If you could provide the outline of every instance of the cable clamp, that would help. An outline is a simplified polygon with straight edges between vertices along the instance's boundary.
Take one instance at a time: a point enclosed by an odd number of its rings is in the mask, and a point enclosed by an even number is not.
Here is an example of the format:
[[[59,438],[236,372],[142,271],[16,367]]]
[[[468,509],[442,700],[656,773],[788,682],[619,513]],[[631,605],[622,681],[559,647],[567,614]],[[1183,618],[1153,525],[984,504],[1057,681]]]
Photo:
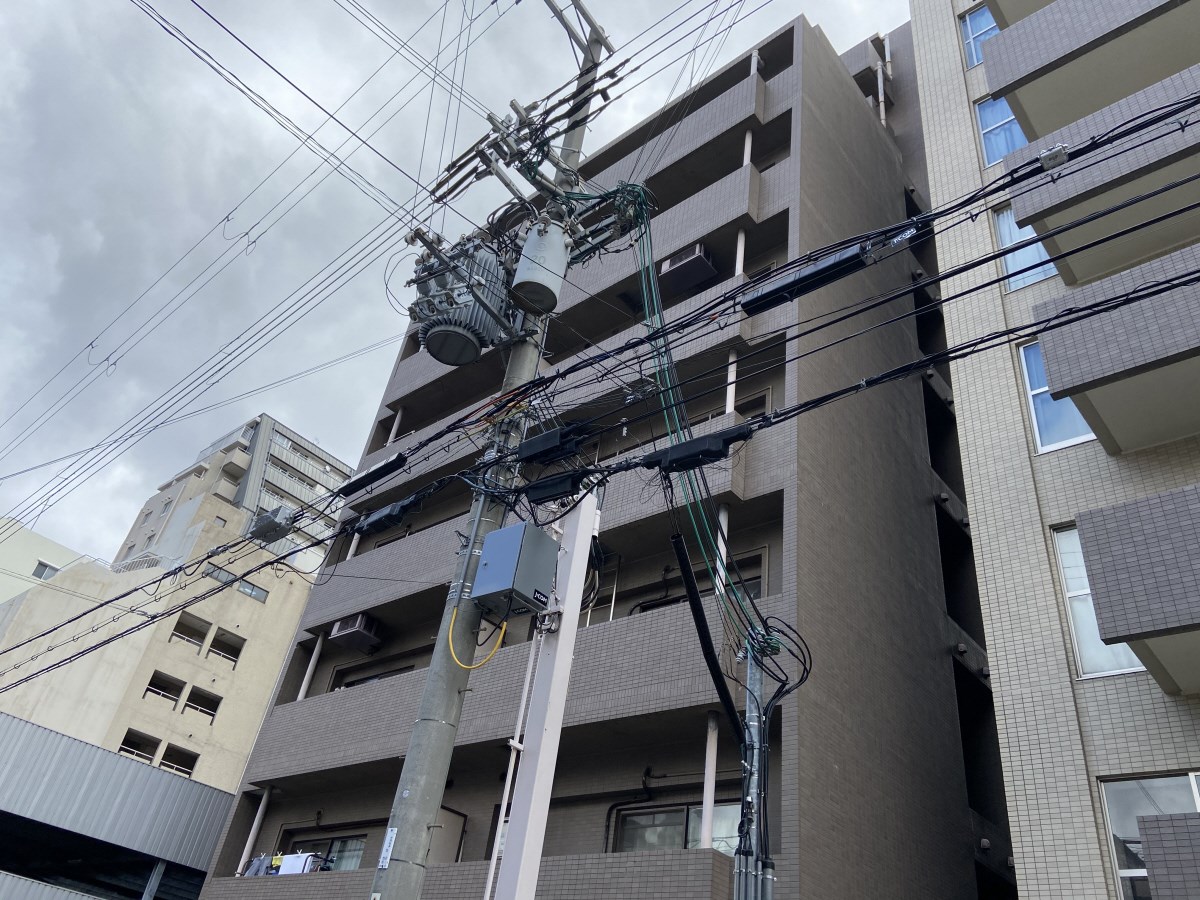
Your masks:
[[[1048,172],[1061,166],[1068,162],[1070,157],[1069,148],[1067,144],[1060,143],[1043,151],[1039,154],[1038,159],[1043,170]]]

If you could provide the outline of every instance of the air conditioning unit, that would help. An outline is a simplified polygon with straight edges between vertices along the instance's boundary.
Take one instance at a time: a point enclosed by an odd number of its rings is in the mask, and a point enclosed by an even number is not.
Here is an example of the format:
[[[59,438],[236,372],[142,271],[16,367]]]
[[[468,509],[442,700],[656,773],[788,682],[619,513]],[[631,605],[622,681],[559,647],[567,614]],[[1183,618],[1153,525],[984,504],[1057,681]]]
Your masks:
[[[367,654],[376,650],[381,642],[378,622],[366,613],[360,613],[339,620],[334,624],[329,636],[329,642]]]
[[[706,248],[701,242],[684,248],[669,257],[660,264],[659,283],[664,292],[668,294],[676,294],[681,293],[715,276],[717,271]]]

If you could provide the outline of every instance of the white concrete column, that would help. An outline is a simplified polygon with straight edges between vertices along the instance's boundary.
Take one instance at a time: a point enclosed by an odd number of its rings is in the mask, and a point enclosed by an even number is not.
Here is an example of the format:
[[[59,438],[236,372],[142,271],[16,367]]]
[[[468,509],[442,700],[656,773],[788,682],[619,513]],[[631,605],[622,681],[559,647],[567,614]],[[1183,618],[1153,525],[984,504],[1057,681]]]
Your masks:
[[[747,165],[751,162],[753,147],[753,132],[747,128],[744,139],[743,166]]]
[[[403,417],[403,407],[397,409],[395,415],[388,439],[388,445],[395,441],[398,433],[400,424]]]
[[[317,637],[302,683],[298,692],[297,701],[304,700],[306,697],[309,689],[318,663],[321,655],[325,638],[325,634],[323,631],[318,633]]]
[[[347,554],[347,560],[354,558],[357,552],[362,534],[356,533],[352,537],[350,545]]]
[[[744,274],[745,270],[745,241],[746,237],[744,229],[739,229],[737,233],[736,249],[735,254],[735,277]]]
[[[238,875],[242,874],[250,860],[251,855],[261,829],[269,801],[272,788],[268,785],[261,796],[258,807],[239,862],[236,871]]]
[[[157,892],[161,882],[162,877],[165,871],[166,863],[162,860],[157,860],[142,895],[142,900],[154,900],[154,897]]]
[[[730,349],[728,355],[727,378],[725,409],[726,414],[734,412],[736,401],[737,366],[738,358],[737,349]]]
[[[716,584],[715,588],[722,597],[728,596],[728,587],[729,579],[726,567],[730,509],[728,504],[720,504],[718,508],[717,560]]]
[[[713,819],[714,815],[717,759],[718,723],[718,712],[710,711],[707,718],[707,728],[702,798],[702,809],[699,844],[700,848],[713,848]]]

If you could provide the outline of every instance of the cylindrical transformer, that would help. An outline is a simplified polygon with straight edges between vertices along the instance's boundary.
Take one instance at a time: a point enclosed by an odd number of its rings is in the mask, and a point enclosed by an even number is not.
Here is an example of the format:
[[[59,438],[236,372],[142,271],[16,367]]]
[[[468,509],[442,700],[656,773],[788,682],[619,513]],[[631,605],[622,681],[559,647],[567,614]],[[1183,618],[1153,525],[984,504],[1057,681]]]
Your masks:
[[[510,293],[513,303],[526,312],[537,314],[549,313],[556,308],[568,265],[569,255],[568,243],[561,224],[553,221],[534,225],[528,232]]]
[[[478,360],[484,350],[498,342],[501,336],[500,326],[478,303],[461,279],[461,272],[442,280],[448,285],[447,290],[438,293],[435,303],[441,311],[423,320],[419,335],[423,347],[434,358],[445,365],[458,366],[470,364]],[[503,270],[496,256],[485,248],[476,248],[473,253],[455,259],[472,283],[476,291],[500,314],[507,317],[511,308],[505,296]],[[430,279],[436,284],[439,278]]]

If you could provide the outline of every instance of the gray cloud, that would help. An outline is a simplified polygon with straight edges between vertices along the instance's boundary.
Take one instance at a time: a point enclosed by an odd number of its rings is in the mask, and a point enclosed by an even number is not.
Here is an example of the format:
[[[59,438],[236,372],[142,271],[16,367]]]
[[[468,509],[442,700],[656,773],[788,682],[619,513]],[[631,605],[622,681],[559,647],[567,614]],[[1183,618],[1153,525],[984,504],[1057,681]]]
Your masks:
[[[4,419],[215,224],[232,217],[0,432],[1,448],[78,379],[97,375],[93,384],[27,441],[0,457],[0,476],[94,444],[286,296],[384,216],[382,210],[337,174],[327,179],[246,254],[243,233],[317,164],[310,152],[300,151],[245,204],[236,204],[296,147],[296,141],[140,12],[131,2],[6,4],[0,11],[0,298],[5,316],[0,335],[0,419]],[[42,514],[37,527],[53,538],[94,556],[111,557],[143,500],[217,435],[263,410],[348,460],[356,461],[395,351],[387,349],[307,379],[157,431]],[[392,53],[331,0],[306,4],[214,0],[207,8],[329,109],[339,105]],[[192,409],[402,331],[406,323],[383,297],[381,260],[265,350],[207,389]],[[506,110],[509,98],[533,99],[568,79],[576,64],[561,31],[541,4],[528,0],[505,14],[470,51],[466,87],[487,109]],[[839,50],[908,16],[905,0],[872,0],[835,4],[814,2],[771,5],[734,30],[724,45],[721,62],[801,11],[822,27]],[[161,0],[154,6],[309,132],[326,118],[184,0]],[[426,140],[427,89],[370,141],[401,168],[417,175],[423,139],[426,143],[422,178],[428,179],[443,143],[447,95],[436,90]],[[224,250],[236,260],[113,367],[105,363],[132,332]],[[666,98],[675,72],[667,72],[597,121],[587,141],[595,148],[655,108]],[[414,71],[408,62],[393,58],[371,83],[338,116],[357,129]],[[670,7],[624,0],[590,4],[620,47]],[[414,183],[365,148],[351,157],[354,167],[398,201],[412,199]],[[430,1],[386,4],[365,3],[404,37],[441,6]],[[61,470],[61,465],[0,482],[0,511],[7,511]],[[494,185],[481,185],[455,208],[476,222],[502,197]],[[457,121],[457,149],[476,139],[487,125],[466,106]],[[413,43],[426,57],[435,56],[440,12]],[[464,0],[445,6],[445,39],[459,33]],[[477,3],[476,35],[510,5]],[[330,149],[347,136],[334,124],[317,133]],[[450,212],[445,229],[452,238],[469,226]]]

